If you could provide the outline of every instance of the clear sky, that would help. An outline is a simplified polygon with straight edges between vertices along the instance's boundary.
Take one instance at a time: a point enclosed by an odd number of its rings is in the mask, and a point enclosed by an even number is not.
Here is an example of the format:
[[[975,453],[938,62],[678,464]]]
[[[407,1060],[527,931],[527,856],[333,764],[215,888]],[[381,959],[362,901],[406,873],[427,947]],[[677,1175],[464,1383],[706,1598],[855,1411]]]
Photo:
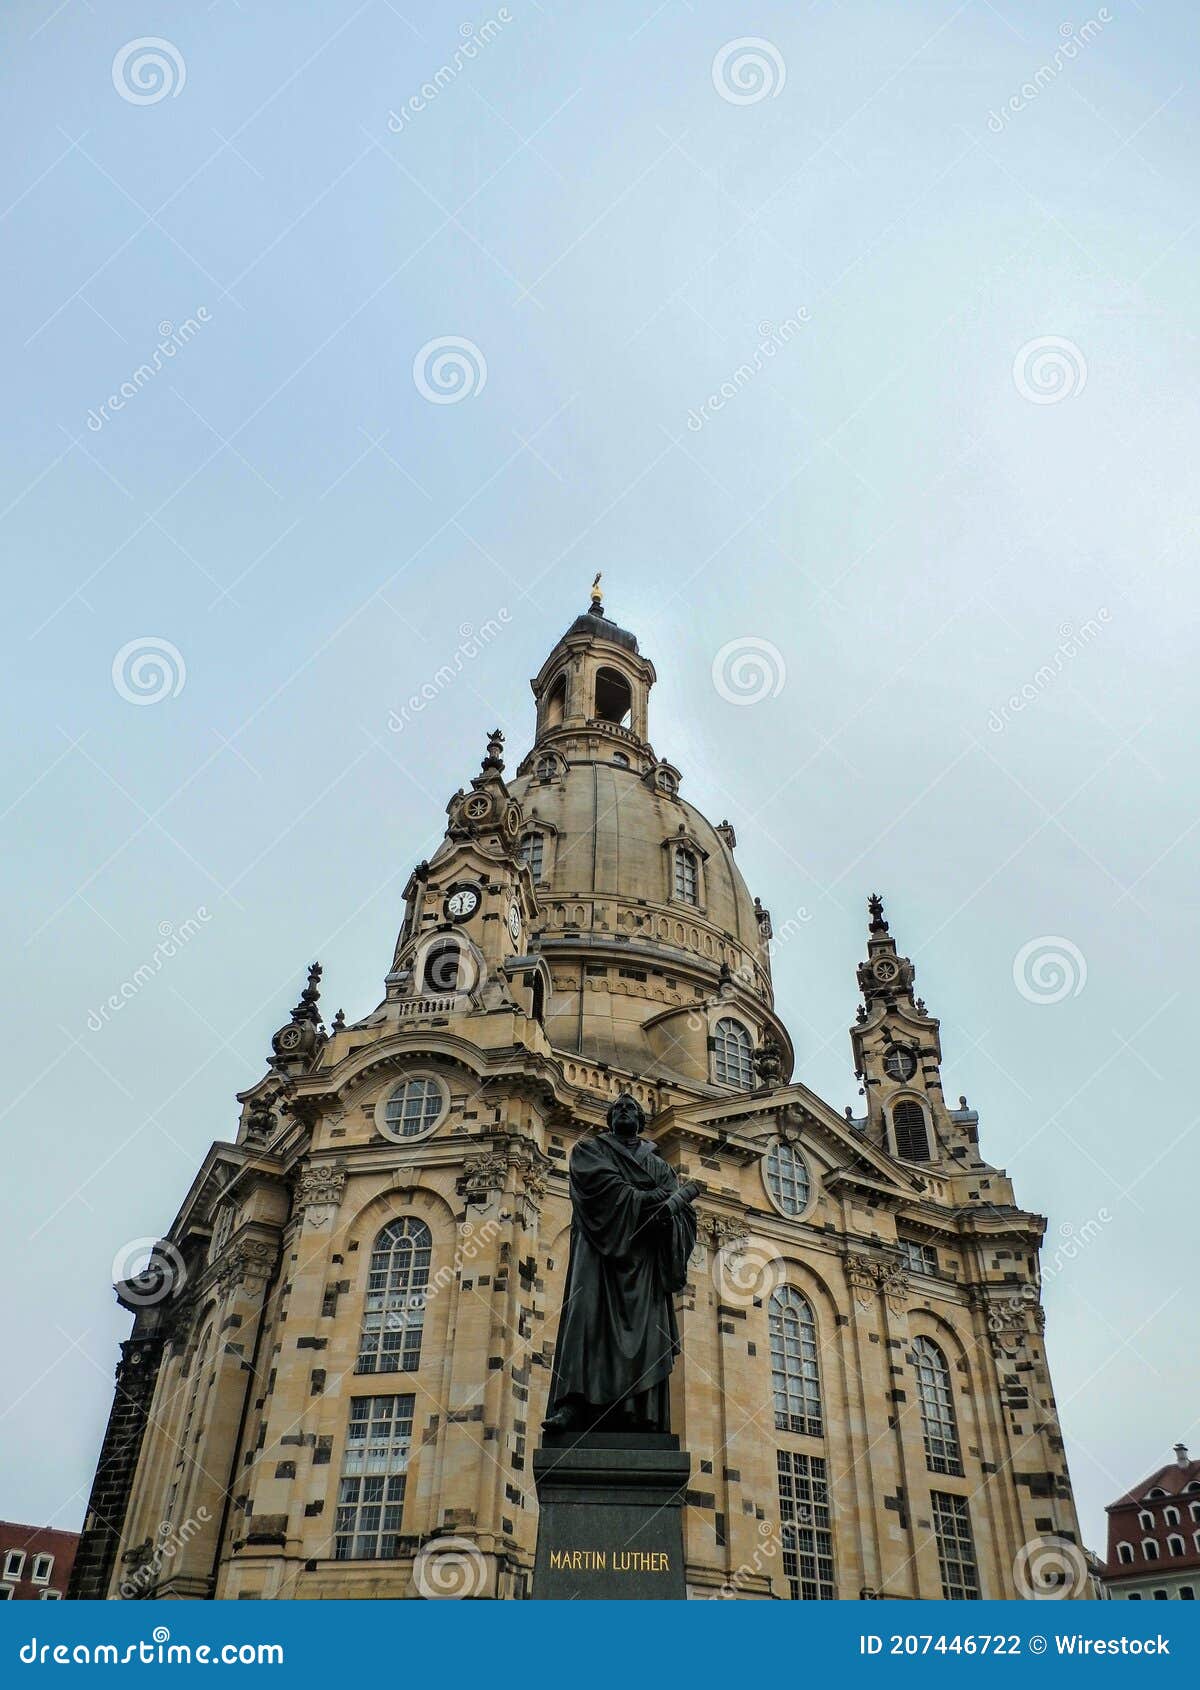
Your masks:
[[[609,607],[658,663],[651,736],[702,810],[733,821],[749,886],[795,934],[777,954],[777,986],[804,1080],[837,1106],[858,1102],[847,1038],[873,888],[943,1030],[946,1091],[980,1109],[983,1152],[1012,1173],[1021,1203],[1048,1215],[1047,1341],[1086,1538],[1103,1547],[1103,1504],[1200,1434],[1197,1419],[1194,1028],[1198,815],[1196,772],[1196,13],[1185,4],[1128,0],[1071,15],[1018,0],[909,0],[903,5],[530,0],[467,15],[418,0],[196,5],[10,0],[3,17],[5,447],[0,482],[8,707],[4,943],[9,1043],[1,1217],[6,1371],[0,1394],[0,1516],[78,1526],[127,1324],[109,1289],[117,1252],[169,1224],[210,1141],[235,1131],[234,1091],[252,1083],[315,955],[325,964],[324,1006],[365,1014],[381,997],[409,868],[439,840],[446,797],[472,773],[497,722],[519,756],[533,728],[528,681],[603,569]],[[149,963],[169,929],[190,934],[107,1022],[98,1008]],[[502,629],[447,687],[432,677],[489,618]],[[397,713],[426,681],[435,696],[400,732]],[[760,684],[737,663],[748,643],[767,666]]]

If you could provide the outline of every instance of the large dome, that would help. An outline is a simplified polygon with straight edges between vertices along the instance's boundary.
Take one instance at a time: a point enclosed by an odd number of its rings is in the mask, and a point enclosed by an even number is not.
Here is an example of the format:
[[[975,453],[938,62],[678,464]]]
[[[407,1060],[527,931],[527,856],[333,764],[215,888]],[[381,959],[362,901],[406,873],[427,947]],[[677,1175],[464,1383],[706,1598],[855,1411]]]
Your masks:
[[[753,1048],[771,1033],[790,1057],[786,1034],[773,1016],[766,916],[751,895],[734,860],[734,830],[726,823],[715,826],[679,794],[680,772],[655,754],[647,736],[648,697],[655,671],[633,637],[596,610],[573,622],[532,683],[538,706],[538,736],[509,786],[526,816],[525,848],[541,913],[534,948],[546,957],[554,983],[546,1029],[553,1045],[595,1061],[703,1091],[724,1089],[711,1055],[715,1040],[734,1038],[724,1023],[732,1019]]]

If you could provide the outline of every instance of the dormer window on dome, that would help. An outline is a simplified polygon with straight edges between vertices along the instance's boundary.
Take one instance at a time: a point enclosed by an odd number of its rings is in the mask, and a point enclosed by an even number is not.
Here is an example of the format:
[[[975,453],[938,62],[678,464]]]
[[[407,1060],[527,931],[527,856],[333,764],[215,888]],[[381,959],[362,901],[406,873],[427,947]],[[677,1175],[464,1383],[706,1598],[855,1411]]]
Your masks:
[[[674,849],[674,894],[677,899],[694,906],[699,904],[699,868],[697,856],[688,846],[678,845]]]

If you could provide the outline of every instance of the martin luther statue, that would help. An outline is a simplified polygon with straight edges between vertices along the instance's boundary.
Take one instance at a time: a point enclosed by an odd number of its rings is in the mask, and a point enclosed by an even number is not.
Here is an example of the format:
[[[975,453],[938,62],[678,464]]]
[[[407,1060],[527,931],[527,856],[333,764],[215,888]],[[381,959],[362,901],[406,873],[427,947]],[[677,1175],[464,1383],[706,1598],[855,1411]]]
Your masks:
[[[681,1184],[650,1142],[640,1136],[647,1117],[637,1100],[623,1092],[607,1110],[607,1130],[580,1140],[571,1156],[569,1170],[572,1222],[569,1264],[553,1368],[549,1413],[543,1428],[553,1432],[581,1431],[600,1426],[607,1430],[670,1431],[668,1378],[680,1348],[673,1298],[686,1284],[688,1260],[695,1246],[697,1226],[693,1203],[701,1188],[692,1182]]]

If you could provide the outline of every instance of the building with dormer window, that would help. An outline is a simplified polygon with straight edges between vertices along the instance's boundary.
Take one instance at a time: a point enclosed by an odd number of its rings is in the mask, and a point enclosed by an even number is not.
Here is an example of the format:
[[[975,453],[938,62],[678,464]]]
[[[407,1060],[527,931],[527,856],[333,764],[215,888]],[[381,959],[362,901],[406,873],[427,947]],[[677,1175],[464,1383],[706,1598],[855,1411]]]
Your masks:
[[[851,1042],[865,1102],[861,1116],[838,1112],[806,1086],[772,996],[770,915],[741,877],[732,825],[713,825],[686,797],[684,773],[657,753],[648,734],[654,666],[596,598],[558,640],[534,680],[534,743],[510,773],[501,734],[492,733],[479,772],[450,797],[443,843],[412,871],[381,1000],[362,1019],[324,1021],[318,964],[142,1275],[115,1288],[133,1318],[74,1573],[73,1595],[248,1598],[530,1597],[537,1520],[531,1468],[545,1406],[568,1248],[567,1158],[623,1089],[643,1103],[658,1152],[701,1187],[699,1241],[678,1312],[684,1350],[671,1382],[673,1424],[693,1462],[684,1529],[689,1593],[750,1599],[1005,1598],[1028,1594],[1029,1569],[1049,1544],[1068,1567],[1068,1594],[1082,1594],[1086,1572],[1043,1340],[1037,1257],[1045,1222],[1017,1205],[1008,1175],[984,1160],[977,1114],[943,1096],[939,1029],[873,895]]]

